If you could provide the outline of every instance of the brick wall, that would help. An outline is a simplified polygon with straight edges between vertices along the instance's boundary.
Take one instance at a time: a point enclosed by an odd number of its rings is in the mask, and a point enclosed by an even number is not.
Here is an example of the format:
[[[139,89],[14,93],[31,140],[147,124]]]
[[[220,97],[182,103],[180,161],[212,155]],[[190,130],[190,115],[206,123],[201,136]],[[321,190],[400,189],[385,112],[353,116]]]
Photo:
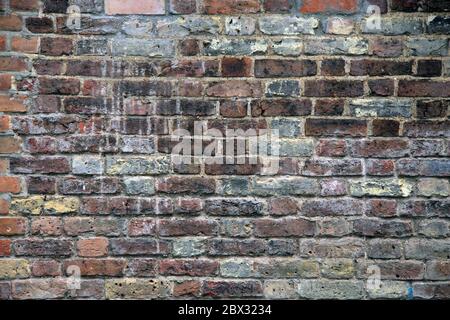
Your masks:
[[[90,298],[103,299],[138,298],[307,298],[373,299],[378,298],[450,298],[450,186],[449,55],[450,1],[446,0],[328,0],[52,0],[3,0],[0,28],[0,299]],[[270,142],[279,146],[278,171],[265,175],[262,156],[254,163],[244,153],[243,162],[211,163],[203,156],[193,163],[174,162],[172,135],[177,128],[190,132],[199,123],[222,134],[228,129],[278,130],[279,138]],[[195,137],[201,148],[210,146],[207,138]]]

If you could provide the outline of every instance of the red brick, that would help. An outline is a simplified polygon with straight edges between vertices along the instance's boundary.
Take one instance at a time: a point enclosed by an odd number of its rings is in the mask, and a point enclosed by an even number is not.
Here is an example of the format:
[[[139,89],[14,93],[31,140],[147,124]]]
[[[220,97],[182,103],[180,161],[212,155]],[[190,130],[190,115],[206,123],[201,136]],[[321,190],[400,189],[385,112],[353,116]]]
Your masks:
[[[359,137],[367,135],[367,121],[363,120],[347,119],[307,119],[305,127],[305,131],[307,136],[348,136]]]
[[[10,128],[10,116],[3,115],[0,115],[0,132],[7,132]]]
[[[204,85],[201,81],[191,80],[186,80],[180,79],[178,82],[178,93],[180,96],[191,97],[197,97],[202,96],[204,89]]]
[[[108,87],[108,83],[104,81],[100,80],[85,80],[83,84],[82,93],[83,95],[90,96],[105,96],[107,93],[109,88]]]
[[[369,50],[375,55],[381,57],[398,57],[402,55],[403,49],[403,43],[401,39],[381,38],[369,39]]]
[[[0,90],[4,90],[6,91],[10,89],[11,87],[11,79],[12,75],[10,74],[1,74],[0,77]],[[2,101],[2,100],[0,100],[0,103],[1,105]],[[0,96],[0,99],[1,99],[2,96]],[[0,108],[1,110],[1,106]]]
[[[383,217],[392,217],[396,215],[397,215],[397,204],[396,200],[380,200],[376,199],[378,200],[372,200],[369,202],[367,215],[368,214],[369,215]]]
[[[286,197],[283,197],[279,198],[271,198],[269,202],[268,201],[269,209],[269,210],[271,214],[276,216],[293,215],[298,214],[299,210],[299,203],[293,198]]]
[[[15,71],[19,72],[20,71],[24,71],[28,70],[28,61],[26,58],[20,57],[0,57],[0,71]]]
[[[311,76],[317,74],[317,65],[315,61],[309,60],[290,60],[263,59],[259,60],[255,60],[255,77],[263,78],[280,77],[298,77]]]
[[[40,53],[44,55],[55,56],[69,55],[73,53],[73,46],[72,39],[66,38],[45,37],[41,39],[41,46]]]
[[[200,281],[192,280],[187,280],[185,281],[175,281],[173,289],[173,293],[175,297],[182,297],[191,296],[198,297],[200,294],[201,287],[201,283]]]
[[[396,61],[374,60],[364,59],[362,60],[355,60],[351,62],[350,75],[357,76],[369,75],[372,76],[381,76],[404,75],[412,75],[412,61]]]
[[[23,11],[33,11],[39,9],[39,0],[10,0],[10,5],[11,9],[13,9]]]
[[[371,92],[371,95],[380,96],[390,96],[394,95],[395,85],[395,84],[394,80],[388,79],[377,79],[375,80],[369,80],[368,82],[369,88]]]
[[[38,47],[39,41],[37,37],[33,37],[29,38],[21,37],[16,36],[11,39],[11,47],[13,51],[28,53],[37,53],[38,51]]]
[[[126,265],[126,261],[121,259],[77,259],[73,260],[65,260],[63,264],[63,269],[67,275],[70,275],[70,266],[76,266],[80,268],[81,276],[119,276],[123,276],[123,271]]]
[[[39,89],[40,93],[45,94],[53,94],[72,95],[77,95],[80,91],[80,80],[75,78],[67,78],[63,79],[53,78],[48,78],[40,77],[39,80],[40,87]]]
[[[315,229],[315,222],[304,219],[298,218],[294,219],[285,219],[281,220],[265,219],[258,219],[254,221],[254,232],[255,236],[259,237],[268,238],[276,237],[305,236],[310,236],[314,235]]]
[[[6,51],[6,40],[7,42],[6,36],[0,36],[0,51]]]
[[[353,13],[357,11],[358,7],[358,0],[304,0],[303,4],[300,8],[300,12],[305,13]]]
[[[345,74],[345,60],[341,59],[326,59],[321,62],[321,74],[325,76],[344,76]]]
[[[305,96],[314,97],[355,97],[364,95],[364,85],[362,81],[348,80],[305,80]]]
[[[18,173],[66,173],[70,172],[70,163],[68,158],[62,157],[32,157],[25,156],[19,157],[11,158],[10,163],[10,168],[11,172]]]
[[[106,256],[108,252],[108,238],[90,238],[88,239],[84,239],[78,240],[77,245],[77,252],[80,257],[99,257]]]
[[[434,118],[441,118],[446,117],[448,109],[450,105],[450,102],[445,100],[418,100],[417,103],[417,118],[423,119]]]
[[[265,117],[282,116],[303,116],[310,115],[312,111],[312,104],[310,100],[304,99],[278,99],[274,100],[257,100],[251,104],[251,112],[253,117],[257,117],[261,116]]]
[[[43,0],[43,12],[46,13],[66,13],[69,6],[69,0]]]
[[[362,157],[389,158],[393,158],[404,157],[408,155],[409,151],[409,145],[408,141],[399,139],[389,138],[384,139],[364,140],[356,141],[351,142],[352,155],[355,157]]]
[[[54,32],[54,26],[53,21],[51,18],[47,17],[29,17],[25,19],[26,28],[32,33],[50,33]]]
[[[157,275],[158,270],[158,261],[155,259],[142,258],[138,258],[136,259],[130,259],[127,264],[126,268],[126,272],[127,276],[152,277]]]
[[[13,98],[7,95],[0,95],[0,112],[26,112],[26,107],[24,103],[24,98],[19,97],[15,98]]]
[[[427,279],[436,280],[449,280],[450,278],[450,261],[446,260],[448,261],[430,261],[427,263],[426,270],[427,268],[426,277]]]
[[[61,75],[63,72],[64,66],[64,62],[60,60],[41,59],[37,59],[33,61],[33,66],[36,71],[37,75]]]
[[[394,120],[375,119],[372,123],[372,135],[375,136],[381,136],[385,137],[398,136],[399,134],[400,123],[398,121]]]
[[[26,219],[22,218],[0,218],[0,235],[5,236],[21,235],[25,234],[27,228],[26,223]]]
[[[4,158],[0,158],[0,175],[3,175],[9,171],[9,159]]]
[[[416,80],[400,80],[398,84],[398,96],[411,97],[450,97],[450,81],[442,81]]]
[[[0,15],[0,29],[4,31],[21,31],[22,27],[22,19],[20,16],[14,15]]]
[[[199,54],[200,50],[198,42],[196,39],[187,39],[179,42],[178,46],[180,51],[181,55],[186,56],[194,56]]]
[[[342,140],[320,140],[319,143],[316,148],[316,152],[318,156],[327,157],[343,157],[347,155],[347,145],[346,141]]]
[[[181,213],[195,213],[199,212],[203,210],[204,204],[203,200],[198,198],[181,198],[177,199],[175,211]]]
[[[316,160],[310,159],[306,160],[304,166],[302,170],[303,175],[316,176],[357,176],[362,175],[362,165],[360,160],[354,159],[344,159],[324,160],[326,159]]]
[[[51,154],[56,153],[57,149],[56,140],[52,137],[29,137],[25,142],[25,147],[28,152],[33,153],[46,153]]]
[[[191,14],[196,12],[196,0],[170,0],[170,12],[176,14]]]
[[[377,264],[379,266],[381,273],[381,279],[406,280],[414,280],[423,279],[424,275],[425,269],[423,262],[415,261],[384,261]]]
[[[128,225],[128,235],[131,236],[152,236],[156,235],[156,232],[157,222],[155,219],[147,218],[137,218],[130,220],[130,221]]]
[[[37,59],[33,61],[33,67],[38,75],[47,75],[54,76],[61,75],[63,72],[64,66],[64,62],[61,60],[39,59]]]
[[[162,70],[160,75],[163,76],[189,77],[214,77],[219,75],[219,70],[220,60],[208,60],[204,61],[198,60],[181,60],[176,63],[166,67]]]
[[[33,61],[33,66],[36,71],[37,75],[62,75],[64,68],[64,63],[61,59],[60,61],[47,59],[37,59]]]
[[[205,220],[181,219],[179,220],[161,220],[159,226],[159,234],[162,236],[209,236],[213,235],[217,233],[217,224],[215,221]]]
[[[24,91],[32,91],[36,82],[36,78],[30,77],[24,77],[26,78],[16,79],[15,78],[15,82],[17,89],[17,90]]]
[[[342,196],[347,194],[347,184],[345,180],[341,179],[325,179],[321,181],[321,195],[326,197],[333,196]]]
[[[339,116],[343,114],[344,110],[345,101],[341,99],[320,99],[316,101],[316,102],[314,110],[314,115],[319,116]]]
[[[295,0],[264,0],[264,11],[270,13],[288,13],[293,8],[295,4]]]
[[[0,239],[0,257],[10,256],[11,254],[11,240],[5,239]]]
[[[256,13],[260,11],[260,5],[259,0],[204,0],[205,13],[210,14],[237,14],[252,13]]]
[[[52,260],[37,260],[32,263],[31,267],[32,275],[36,277],[49,277],[60,276],[62,275],[61,270],[61,265],[58,261]]]
[[[222,62],[222,76],[227,77],[247,77],[251,76],[252,70],[252,59],[248,58],[223,57]]]
[[[417,0],[392,0],[391,3],[391,9],[395,11],[413,12],[418,11],[421,7],[421,3]],[[435,1],[433,2],[437,2],[439,1]],[[425,3],[428,2],[427,0]],[[429,1],[432,2],[434,1]]]
[[[66,70],[65,74],[71,76],[76,76],[97,77],[101,77],[103,73],[102,67],[102,63],[100,61],[80,60],[68,60],[66,66]]]
[[[403,221],[382,219],[366,218],[359,219],[353,220],[353,228],[354,234],[359,236],[376,237],[410,237],[413,233],[412,221]]]
[[[12,177],[0,176],[0,192],[11,193],[20,193],[21,191],[21,181],[20,179],[16,177]]]
[[[295,158],[285,157],[286,158],[281,158],[280,161],[278,173],[280,175],[298,175],[299,173],[299,166],[300,160]]]
[[[245,100],[222,100],[220,103],[220,113],[223,117],[232,118],[242,118],[246,116],[247,114],[247,110],[248,102]]]
[[[255,297],[262,296],[263,290],[261,283],[258,281],[248,280],[250,281],[208,281],[203,282],[202,288],[203,296],[212,297],[222,298],[239,297],[239,298],[246,297]]]
[[[41,217],[33,219],[31,226],[31,231],[33,235],[46,236],[61,236],[63,227],[61,218],[53,217]]]
[[[8,200],[0,198],[0,215],[7,215],[9,213],[9,209],[10,203]]]
[[[395,168],[394,167],[394,161],[390,160],[375,160],[371,159],[373,160],[368,160],[366,164],[366,171],[368,175],[381,176],[387,176],[394,175]]]
[[[20,152],[21,148],[21,140],[18,138],[10,136],[0,136],[0,154],[11,153],[16,153]]]
[[[37,75],[61,75],[63,72],[64,66],[64,62],[61,60],[41,59],[37,59],[33,61],[33,66],[36,71]]]
[[[418,61],[417,70],[417,76],[424,77],[437,77],[441,76],[442,70],[442,61],[438,60],[420,60]]]
[[[150,15],[165,14],[165,0],[149,0],[145,1],[139,0],[105,0],[105,10],[106,14],[111,15],[124,15],[129,14]]]
[[[229,165],[225,164],[206,164],[205,167],[205,173],[208,175],[232,175],[234,174],[239,175],[243,175],[258,174],[260,171],[260,165],[256,164]]]

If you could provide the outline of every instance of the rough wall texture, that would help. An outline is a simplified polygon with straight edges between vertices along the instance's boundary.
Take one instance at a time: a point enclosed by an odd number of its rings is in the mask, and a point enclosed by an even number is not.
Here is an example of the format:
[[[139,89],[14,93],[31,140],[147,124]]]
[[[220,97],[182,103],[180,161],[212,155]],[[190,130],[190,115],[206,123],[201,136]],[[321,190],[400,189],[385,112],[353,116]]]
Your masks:
[[[3,0],[0,27],[0,299],[49,298],[145,299],[250,297],[300,299],[450,298],[450,216],[449,185],[450,167],[449,74],[450,1],[446,0],[331,0],[93,0]],[[223,133],[227,129],[279,129],[279,167],[275,175],[264,175],[262,161],[250,162],[176,164],[170,155],[176,142],[170,138],[175,129],[193,130],[198,121]],[[209,146],[207,138],[198,137],[199,145]]]

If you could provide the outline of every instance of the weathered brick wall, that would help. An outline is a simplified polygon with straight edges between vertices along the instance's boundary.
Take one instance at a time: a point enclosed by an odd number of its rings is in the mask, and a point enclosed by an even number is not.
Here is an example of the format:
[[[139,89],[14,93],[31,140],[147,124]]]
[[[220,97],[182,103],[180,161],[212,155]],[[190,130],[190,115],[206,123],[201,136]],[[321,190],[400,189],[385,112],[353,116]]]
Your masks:
[[[450,1],[446,0],[146,0],[2,0],[0,31],[0,299],[45,298],[125,298],[254,297],[263,298],[450,298],[450,223],[449,178],[450,174],[449,61]],[[208,163],[176,164],[171,157],[173,131],[180,128],[192,131],[195,121],[203,121],[209,129],[279,129],[280,166],[275,175],[262,175],[263,163],[212,164]],[[80,25],[76,14],[67,14],[69,4],[81,8]],[[368,5],[378,5],[381,16],[367,12]],[[81,276],[81,289],[72,285],[78,270]]]

